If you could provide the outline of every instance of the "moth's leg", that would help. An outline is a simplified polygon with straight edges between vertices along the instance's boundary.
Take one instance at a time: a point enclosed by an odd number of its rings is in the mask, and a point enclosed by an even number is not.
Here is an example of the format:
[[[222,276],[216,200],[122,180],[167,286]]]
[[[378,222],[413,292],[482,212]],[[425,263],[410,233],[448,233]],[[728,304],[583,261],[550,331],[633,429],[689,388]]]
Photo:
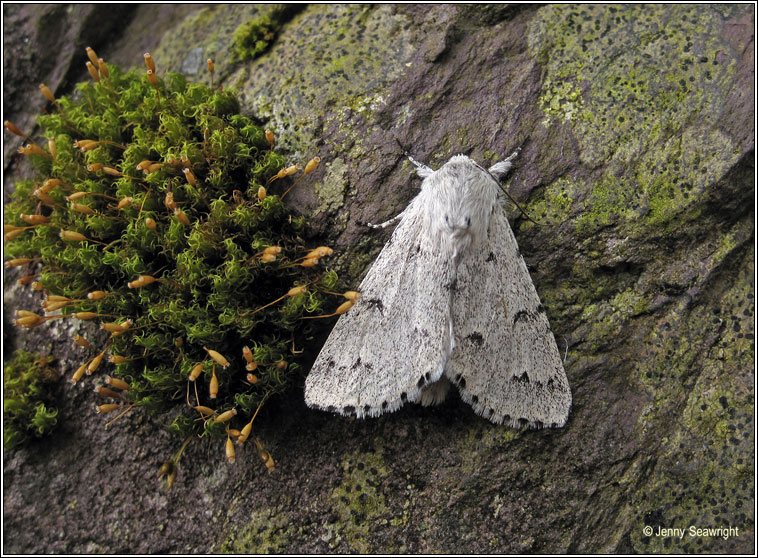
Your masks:
[[[429,167],[421,163],[414,159],[411,155],[406,152],[405,155],[409,160],[416,168],[416,172],[419,177],[425,178],[431,175],[434,171]]]
[[[371,228],[385,228],[397,222],[402,218],[405,213],[405,209],[404,211],[387,221],[379,224],[375,224],[364,222],[359,222],[359,224],[365,225]]]
[[[508,157],[504,160],[496,163],[488,169],[491,174],[498,178],[503,176],[512,168],[513,164],[513,160],[517,157],[519,153],[521,148],[519,147]]]

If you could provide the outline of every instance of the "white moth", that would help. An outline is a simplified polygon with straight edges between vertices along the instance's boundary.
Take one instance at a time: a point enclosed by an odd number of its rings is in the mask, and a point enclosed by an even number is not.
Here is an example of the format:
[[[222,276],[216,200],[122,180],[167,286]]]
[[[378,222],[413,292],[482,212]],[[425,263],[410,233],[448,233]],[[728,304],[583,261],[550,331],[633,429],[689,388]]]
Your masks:
[[[382,226],[401,221],[359,287],[361,295],[351,310],[340,317],[305,381],[305,401],[312,407],[362,418],[396,410],[408,400],[426,405],[442,402],[451,383],[457,386],[464,401],[490,421],[516,427],[562,427],[566,422],[571,404],[571,392],[553,334],[498,197],[498,180],[510,169],[517,152],[487,170],[465,155],[456,155],[437,171],[410,159],[423,179],[420,192],[402,213]]]

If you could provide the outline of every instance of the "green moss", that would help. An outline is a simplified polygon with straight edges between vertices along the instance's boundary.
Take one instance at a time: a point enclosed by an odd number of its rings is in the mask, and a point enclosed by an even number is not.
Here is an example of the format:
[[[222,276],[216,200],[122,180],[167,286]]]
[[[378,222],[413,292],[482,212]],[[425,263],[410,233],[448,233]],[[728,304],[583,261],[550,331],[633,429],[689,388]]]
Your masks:
[[[53,404],[50,387],[58,378],[58,373],[49,366],[51,361],[50,357],[42,357],[38,354],[17,350],[8,361],[4,363],[3,418],[4,449],[11,449],[20,445],[32,438],[45,436],[53,430],[57,423],[58,411]]]
[[[283,24],[284,17],[287,12],[286,6],[280,5],[274,5],[266,12],[242,23],[234,32],[233,37],[234,57],[235,61],[241,61],[252,60],[265,52],[276,38]]]
[[[299,265],[309,252],[303,218],[292,213],[277,196],[291,185],[293,178],[272,179],[286,161],[270,147],[263,130],[241,114],[234,92],[189,83],[179,74],[166,74],[155,88],[144,76],[110,67],[110,77],[95,83],[78,84],[78,99],[58,98],[56,112],[39,118],[45,136],[55,138],[57,156],[29,155],[39,177],[18,182],[7,210],[7,234],[21,234],[5,244],[8,256],[39,259],[39,287],[47,291],[47,304],[61,296],[61,315],[37,320],[71,319],[76,312],[94,312],[104,328],[127,324],[89,356],[116,359],[114,375],[130,383],[127,400],[149,411],[172,411],[169,428],[185,436],[193,432],[226,438],[226,425],[241,429],[265,400],[285,390],[298,375],[299,342],[319,325],[317,320],[301,320],[305,314],[319,315],[334,307],[335,274],[325,270],[323,260],[311,268]],[[224,411],[235,408],[238,416],[227,424],[201,421],[187,403]],[[59,181],[41,201],[34,194],[46,180]],[[30,227],[20,215],[37,214],[46,222]],[[205,363],[194,385],[187,378],[197,363]],[[206,348],[224,355],[230,365],[214,362]],[[247,365],[242,346],[249,345],[256,367]],[[213,378],[218,382],[218,397],[213,397],[208,386]],[[154,278],[144,285],[134,282],[141,274]],[[289,289],[305,286],[305,293],[289,296]],[[80,235],[66,241],[60,231]],[[265,254],[269,245],[280,250]],[[104,290],[103,298],[89,294]]]

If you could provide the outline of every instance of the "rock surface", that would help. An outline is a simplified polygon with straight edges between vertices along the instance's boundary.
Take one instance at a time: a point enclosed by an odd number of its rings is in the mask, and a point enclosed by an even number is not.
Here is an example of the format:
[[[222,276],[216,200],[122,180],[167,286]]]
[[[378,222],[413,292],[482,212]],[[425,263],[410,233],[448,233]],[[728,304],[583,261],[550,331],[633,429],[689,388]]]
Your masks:
[[[454,396],[438,408],[405,407],[396,413],[361,422],[310,410],[302,402],[302,385],[266,407],[256,433],[278,465],[269,475],[250,447],[230,467],[217,444],[193,443],[183,455],[176,485],[167,493],[158,490],[157,471],[182,443],[162,430],[160,418],[131,414],[108,430],[92,409],[92,393],[60,385],[61,425],[54,436],[4,455],[4,551],[11,553],[370,552],[518,553],[661,552],[750,553],[754,547],[754,9],[753,5],[579,6],[494,5],[310,6],[290,12],[268,50],[255,60],[232,64],[230,48],[235,27],[271,8],[247,5],[175,6],[139,5],[121,14],[95,7],[4,5],[6,118],[29,130],[42,99],[35,87],[42,80],[64,94],[84,73],[84,47],[91,44],[105,60],[136,66],[148,48],[162,71],[182,71],[193,79],[209,79],[200,69],[211,56],[225,85],[239,88],[245,109],[273,127],[296,161],[318,154],[324,160],[311,189],[298,187],[290,198],[341,256],[333,261],[344,279],[357,282],[390,234],[365,230],[357,221],[381,221],[401,211],[419,187],[402,149],[435,168],[460,151],[487,165],[522,146],[509,191],[538,225],[511,211],[512,226],[566,360],[575,405],[564,429],[520,432],[487,423]],[[64,331],[13,331],[3,344],[53,350],[67,374],[78,361]],[[5,332],[12,309],[33,305],[6,275]],[[6,184],[29,170],[10,154],[17,144],[6,132]],[[79,22],[66,35],[56,31],[63,22]],[[684,536],[659,530],[685,528]],[[731,530],[696,533],[689,528]]]

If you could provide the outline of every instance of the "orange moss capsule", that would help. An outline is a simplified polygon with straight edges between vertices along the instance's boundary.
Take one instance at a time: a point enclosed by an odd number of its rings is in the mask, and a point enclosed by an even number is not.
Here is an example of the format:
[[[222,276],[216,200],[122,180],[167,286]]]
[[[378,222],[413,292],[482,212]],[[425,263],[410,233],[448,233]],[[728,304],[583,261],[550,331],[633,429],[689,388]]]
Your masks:
[[[94,388],[94,392],[98,395],[102,397],[106,397],[110,398],[121,399],[122,397],[120,392],[117,392],[109,388],[103,386],[99,386]]]
[[[343,295],[345,298],[355,303],[358,299],[360,297],[360,293],[356,291],[346,291]]]
[[[85,214],[93,215],[97,213],[90,207],[84,204],[72,203],[71,208],[75,211]]]
[[[85,49],[88,57],[92,64],[97,65],[98,63],[98,58],[95,52],[91,47],[87,46]]]
[[[106,78],[109,78],[109,71],[106,64],[102,58],[98,58],[97,62],[97,66],[100,73],[100,74]]]
[[[296,173],[300,170],[299,165],[295,164],[288,167],[284,168],[277,172],[277,174],[272,177],[268,180],[268,184],[278,179],[286,177]]]
[[[37,276],[36,274],[32,274],[34,275],[29,275],[22,277],[17,280],[17,284],[22,286],[26,286],[30,283],[32,283]]]
[[[351,308],[352,308],[355,303],[351,300],[347,300],[347,301],[340,305],[337,309],[334,314],[338,315],[346,312]]]
[[[273,471],[275,468],[275,463],[271,455],[267,451],[262,448],[259,443],[257,443],[260,456],[264,463],[266,467],[269,471]]]
[[[132,281],[128,283],[128,288],[140,288],[150,284],[156,281],[156,278],[148,275],[140,275],[137,279]]]
[[[158,170],[163,167],[163,163],[158,162],[154,163],[153,163],[147,167],[146,171],[145,169],[146,174],[150,174],[157,171]]]
[[[75,201],[87,196],[90,193],[86,192],[75,192],[75,193],[68,196],[66,196],[66,200],[69,201]]]
[[[129,329],[132,324],[130,320],[126,320],[125,322],[121,323],[116,323],[114,322],[101,324],[101,328],[107,331],[114,333],[123,333]]]
[[[111,167],[103,166],[101,170],[105,173],[110,175],[120,177],[124,175],[118,170]]]
[[[227,431],[228,435],[234,438],[236,438],[240,436],[241,434],[242,433],[238,430],[229,428]]]
[[[313,267],[318,264],[319,260],[319,258],[305,258],[299,265],[303,267]]]
[[[58,186],[62,184],[62,180],[58,179],[48,178],[43,183],[39,190],[45,193],[48,193]]]
[[[31,155],[35,155],[49,157],[51,155],[39,146],[31,143],[24,146],[20,146],[17,151],[22,154],[27,156]]]
[[[213,422],[220,423],[227,422],[233,418],[237,413],[236,409],[232,409],[223,413],[222,413],[215,418]]]
[[[13,322],[17,325],[29,329],[36,327],[40,325],[45,322],[45,318],[39,315],[33,314],[34,315],[29,315],[18,318]]]
[[[113,387],[126,391],[130,390],[130,385],[126,382],[120,379],[110,376],[106,376],[105,382]]]
[[[72,383],[77,383],[83,376],[86,371],[89,364],[89,361],[87,361],[78,368],[75,372],[71,379]]]
[[[195,186],[197,185],[197,181],[194,174],[191,169],[187,168],[183,168],[183,172],[187,181],[190,185]]]
[[[188,377],[189,381],[196,381],[196,380],[202,372],[203,370],[203,362],[196,364],[192,369]]]
[[[133,198],[129,196],[123,198],[118,202],[117,207],[118,210],[122,210],[130,206],[133,202]]]
[[[141,162],[136,165],[136,170],[143,170],[143,171],[149,167],[153,162],[149,160],[142,160]]]
[[[4,241],[8,242],[14,239],[22,234],[26,229],[24,228],[19,228],[5,233],[4,236]]]
[[[107,292],[105,291],[100,290],[96,291],[93,291],[87,294],[87,298],[90,300],[100,300],[104,298],[107,294]]]
[[[93,319],[93,318],[101,316],[102,315],[94,312],[87,312],[83,311],[81,312],[77,312],[73,314],[74,317],[81,320],[86,320]]]
[[[268,263],[276,261],[276,255],[272,254],[262,254],[260,258],[261,262]]]
[[[209,72],[213,73],[214,71],[214,63],[212,59],[208,57],[207,61],[207,65]]]
[[[167,191],[164,197],[164,205],[169,211],[173,211],[177,208],[177,204],[174,200],[173,194],[171,191]]]
[[[258,381],[258,380],[257,376],[249,372],[246,376],[247,381],[251,384],[255,385]],[[248,367],[252,366],[256,366],[253,369],[257,368],[257,364],[253,363],[248,365]]]
[[[53,159],[57,159],[57,146],[55,142],[54,138],[48,138],[48,150],[53,158]]]
[[[90,375],[95,372],[101,363],[105,353],[104,351],[94,357],[87,368],[87,374]]]
[[[61,230],[59,234],[60,238],[67,241],[74,241],[79,242],[89,240],[83,234],[73,231]]]
[[[99,163],[94,163],[92,164],[88,164],[87,166],[87,170],[91,172],[96,172],[104,169],[104,165]]]
[[[302,286],[293,287],[288,291],[287,296],[293,297],[304,293],[307,292],[307,286]]]
[[[263,250],[263,254],[270,254],[275,255],[281,253],[282,249],[280,246],[276,246],[272,245],[273,246],[269,246]]]
[[[206,350],[211,359],[212,359],[223,368],[229,367],[229,362],[221,354],[214,350],[208,348],[204,346],[203,348]]]
[[[241,445],[245,443],[249,436],[251,432],[252,428],[252,420],[244,426],[237,439],[237,443]]]
[[[114,364],[119,364],[124,363],[130,360],[126,357],[119,355],[110,355],[108,361]]]
[[[89,151],[99,146],[100,142],[95,140],[84,139],[82,140],[75,141],[73,145],[79,149],[83,152]]]
[[[229,435],[227,438],[225,451],[227,459],[229,463],[235,463],[235,450],[234,445]]]
[[[17,267],[31,262],[35,260],[32,258],[15,258],[10,260],[6,261],[6,266],[10,268],[13,267]]]
[[[273,132],[269,129],[265,129],[265,135],[266,139],[270,145],[271,149],[272,147],[272,150],[275,144],[275,136]]]
[[[20,218],[24,221],[32,225],[44,224],[49,222],[49,218],[43,215],[37,214],[20,214]]]
[[[190,226],[190,221],[188,217],[181,209],[177,207],[174,211],[174,215],[180,223],[181,223],[186,226]]]
[[[47,100],[51,102],[55,102],[55,98],[52,92],[49,87],[44,84],[40,84],[39,87],[43,95]]]
[[[243,356],[247,363],[252,363],[253,361],[253,354],[249,347],[245,345],[242,349]]]
[[[109,403],[107,404],[103,404],[96,407],[97,413],[102,414],[114,412],[123,407],[119,404],[113,403]]]
[[[284,360],[281,360],[276,363],[276,368],[280,370],[283,370],[287,368],[288,364],[288,362]]]
[[[216,399],[218,394],[219,385],[218,384],[218,380],[215,371],[215,367],[212,372],[212,376],[209,383],[209,397],[212,399]]]
[[[333,254],[333,250],[329,247],[325,246],[320,246],[310,251],[306,256],[306,259],[316,258],[319,259]]]
[[[157,225],[154,219],[153,219],[149,217],[144,220],[146,227],[150,229],[151,230],[156,231],[157,229]]]
[[[87,348],[91,347],[91,344],[82,336],[78,334],[75,334],[73,338],[74,342],[78,345]]]
[[[87,69],[91,77],[95,82],[99,82],[100,80],[100,76],[98,71],[96,67],[92,62],[88,61],[86,64]]]
[[[318,166],[321,160],[320,157],[314,157],[307,163],[304,169],[304,173],[302,174],[306,175],[315,170]]]
[[[260,186],[257,193],[258,200],[262,202],[266,197],[267,193],[265,187],[261,186]]]
[[[147,70],[147,76],[149,81],[153,87],[158,88],[158,82],[157,78],[152,70]]]
[[[156,71],[156,67],[153,59],[150,53],[146,52],[143,56],[145,63],[146,66],[148,70],[154,73]]]
[[[29,136],[28,135],[24,133],[16,126],[11,122],[6,120],[4,123],[5,128],[11,133],[20,137],[26,138]]]
[[[195,410],[199,412],[203,415],[206,416],[210,416],[215,415],[216,411],[206,406],[196,405],[198,406],[191,407]]]
[[[55,207],[56,203],[51,196],[40,189],[35,189],[33,192],[34,197],[44,204],[50,207]]]

